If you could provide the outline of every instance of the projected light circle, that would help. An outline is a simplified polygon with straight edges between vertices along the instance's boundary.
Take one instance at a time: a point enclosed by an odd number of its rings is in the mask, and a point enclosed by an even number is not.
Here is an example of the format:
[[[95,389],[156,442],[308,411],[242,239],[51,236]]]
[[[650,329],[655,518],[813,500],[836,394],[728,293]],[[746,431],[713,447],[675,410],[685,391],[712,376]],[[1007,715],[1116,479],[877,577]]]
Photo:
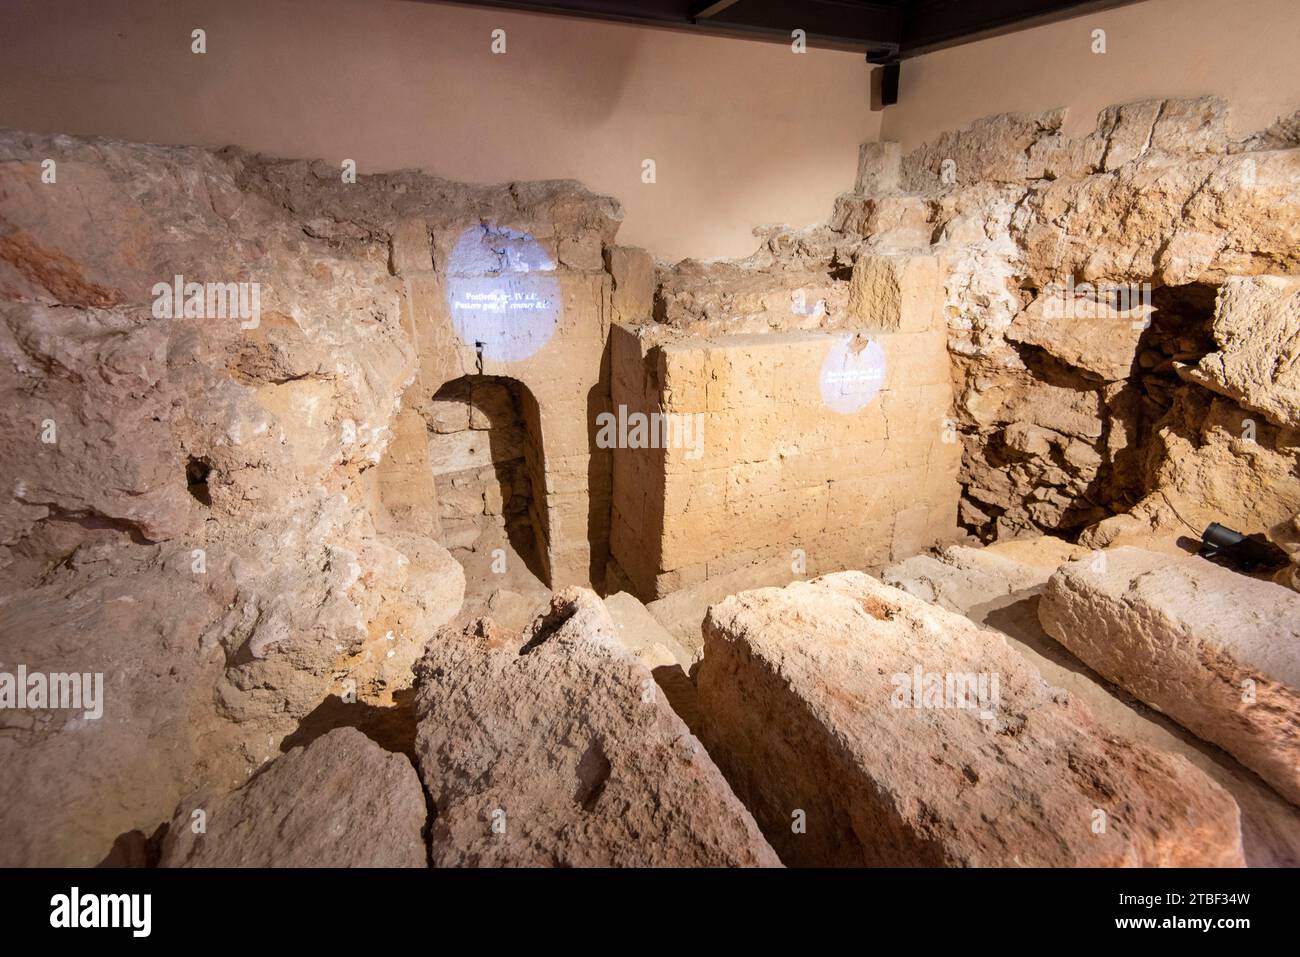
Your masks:
[[[535,355],[550,339],[558,327],[561,305],[559,282],[553,274],[556,265],[531,235],[506,228],[475,226],[461,234],[448,259],[447,298],[455,331],[465,344],[477,349],[485,359],[498,362],[517,362]]]
[[[847,336],[832,347],[823,363],[820,375],[820,387],[822,399],[826,406],[838,413],[847,414],[861,410],[877,397],[884,384],[887,364],[884,350],[876,340],[870,340],[858,350],[854,350],[854,337]]]

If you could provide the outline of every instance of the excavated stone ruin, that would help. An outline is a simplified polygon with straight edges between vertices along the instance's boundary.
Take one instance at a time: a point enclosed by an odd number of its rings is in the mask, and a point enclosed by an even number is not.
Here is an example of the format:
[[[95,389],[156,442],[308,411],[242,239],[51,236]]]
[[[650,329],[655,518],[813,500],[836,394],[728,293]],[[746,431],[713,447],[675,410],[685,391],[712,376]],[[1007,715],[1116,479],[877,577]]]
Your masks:
[[[989,117],[904,155],[895,143],[863,144],[857,180],[823,227],[768,230],[745,261],[664,263],[617,241],[621,206],[570,181],[471,186],[408,171],[342,181],[332,166],[248,154],[2,131],[0,144],[0,480],[0,865],[201,866],[727,865],[1293,865],[1300,854],[1300,114],[1244,138],[1229,134],[1226,104],[1209,98],[1111,106],[1086,137],[1066,136],[1063,112]],[[1226,567],[1193,554],[1211,521],[1276,546],[1274,566]]]

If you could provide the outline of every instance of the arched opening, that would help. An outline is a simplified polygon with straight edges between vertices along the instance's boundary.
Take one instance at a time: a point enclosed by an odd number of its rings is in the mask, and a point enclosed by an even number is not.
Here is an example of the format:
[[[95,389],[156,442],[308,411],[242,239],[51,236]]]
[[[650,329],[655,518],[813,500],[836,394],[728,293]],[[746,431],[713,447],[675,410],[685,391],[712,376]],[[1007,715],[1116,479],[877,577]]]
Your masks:
[[[427,420],[430,464],[437,492],[441,541],[466,569],[468,602],[477,587],[487,593],[502,589],[526,591],[549,582],[546,559],[548,535],[539,406],[527,387],[512,378],[469,374],[445,383],[434,396]]]

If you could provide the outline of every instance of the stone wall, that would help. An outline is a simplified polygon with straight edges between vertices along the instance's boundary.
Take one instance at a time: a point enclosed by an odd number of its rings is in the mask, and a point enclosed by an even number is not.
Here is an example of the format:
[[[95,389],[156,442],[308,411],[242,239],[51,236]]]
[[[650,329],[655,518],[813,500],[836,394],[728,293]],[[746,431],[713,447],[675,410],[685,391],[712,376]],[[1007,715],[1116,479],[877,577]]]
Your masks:
[[[478,187],[408,172],[350,180],[330,164],[268,160],[235,150],[161,147],[5,131],[0,142],[0,434],[13,453],[0,462],[0,660],[44,672],[103,673],[103,720],[87,722],[58,709],[1,712],[0,863],[97,864],[120,834],[152,831],[190,790],[239,783],[274,755],[301,723],[346,696],[363,708],[386,709],[411,682],[411,665],[431,633],[459,612],[465,574],[447,550],[428,438],[439,388],[466,375],[502,376],[526,386],[525,425],[541,443],[541,474],[533,476],[551,580],[590,582],[605,567],[609,453],[593,449],[588,425],[608,400],[604,361],[614,282],[603,261],[622,216],[618,204],[567,182]],[[242,283],[260,290],[256,314],[208,310],[210,286]],[[475,304],[504,309],[512,301],[543,323],[479,322]],[[169,315],[168,289],[179,275],[184,309]]]
[[[1217,520],[1247,533],[1268,534],[1294,555],[1300,555],[1295,528],[1300,504],[1300,417],[1296,416],[1294,343],[1300,316],[1294,285],[1300,262],[1300,112],[1248,136],[1232,135],[1225,102],[1209,98],[1130,103],[1105,109],[1088,136],[1066,136],[1064,111],[988,117],[905,154],[896,143],[863,143],[855,189],[841,196],[827,225],[808,229],[772,228],[754,256],[723,264],[688,261],[659,270],[655,317],[693,336],[796,330],[851,331],[859,320],[852,297],[853,275],[862,259],[882,255],[935,257],[953,374],[954,417],[962,446],[960,527],[984,542],[1051,532],[1096,545],[1125,541],[1173,548],[1177,538]]]
[[[622,574],[646,601],[748,568],[756,581],[809,576],[841,569],[877,567],[949,538],[955,531],[960,448],[951,414],[951,372],[940,308],[937,263],[928,257],[875,257],[860,258],[849,283],[850,330],[813,329],[708,335],[666,326],[616,327],[612,340],[613,407],[630,415],[667,415],[667,448],[621,449],[615,457],[611,550]]]
[[[473,376],[455,380],[440,389],[433,401],[434,417],[428,424],[429,467],[435,481],[442,544],[452,550],[474,547],[483,535],[495,530],[517,542],[516,550],[530,563],[545,553],[544,522],[539,509],[533,507],[535,482],[538,488],[544,480],[541,449],[524,422],[523,408],[526,401],[534,403],[513,380]]]
[[[1300,126],[1295,115],[1248,137],[1230,135],[1227,104],[1213,98],[1130,103],[1103,111],[1092,134],[1074,139],[1062,133],[1064,112],[990,117],[903,156],[881,147],[863,152],[862,192],[841,199],[839,221],[862,224],[868,247],[927,249],[941,258],[964,446],[962,524],[985,541],[1052,531],[1104,545],[1126,532],[1168,541],[1217,519],[1247,532],[1265,532],[1300,509],[1298,418],[1288,412],[1289,362],[1268,362],[1269,342],[1286,341],[1300,318],[1281,278],[1300,272]],[[1216,376],[1225,348],[1254,367],[1254,395],[1246,400],[1238,370]]]
[[[550,585],[600,584],[608,551],[609,451],[593,448],[591,425],[610,400],[604,358],[610,320],[612,281],[604,267],[603,245],[611,242],[619,221],[617,206],[588,204],[579,194],[556,198],[542,216],[529,217],[522,185],[510,197],[515,206],[481,222],[431,217],[406,219],[394,233],[392,261],[408,292],[406,323],[416,344],[419,369],[404,399],[429,422],[438,417],[433,398],[446,383],[467,375],[500,376],[520,383],[531,397],[527,410],[535,419],[531,433],[539,447],[533,485],[545,547],[541,560]]]

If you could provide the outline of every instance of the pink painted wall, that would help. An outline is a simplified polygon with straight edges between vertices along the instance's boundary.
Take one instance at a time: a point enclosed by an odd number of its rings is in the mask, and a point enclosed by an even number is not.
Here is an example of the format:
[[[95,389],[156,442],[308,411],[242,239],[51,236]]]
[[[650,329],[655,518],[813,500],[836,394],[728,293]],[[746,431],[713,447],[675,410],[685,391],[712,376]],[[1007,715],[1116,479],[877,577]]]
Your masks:
[[[903,62],[898,105],[884,110],[881,138],[901,142],[906,152],[949,129],[960,128],[983,116],[1005,112],[1037,112],[1068,106],[1067,130],[1083,134],[1094,128],[1097,114],[1108,105],[1149,98],[1214,94],[1227,98],[1233,109],[1233,125],[1240,134],[1262,128],[1300,108],[1300,0],[1147,0],[1138,3],[939,51]],[[1106,53],[1091,53],[1092,30],[1106,30]]]
[[[881,114],[869,111],[869,68],[859,54],[814,50],[795,55],[787,44],[716,38],[608,23],[398,0],[6,0],[0,4],[0,126],[211,146],[234,144],[280,156],[356,160],[361,172],[413,167],[453,179],[492,183],[517,179],[572,178],[621,200],[627,212],[619,241],[644,246],[662,258],[743,256],[755,249],[754,226],[774,222],[806,225],[825,220],[838,193],[852,188],[858,142],[877,137]],[[491,30],[507,30],[507,54],[490,53]],[[207,54],[189,52],[194,27],[207,30]],[[657,183],[642,184],[640,166],[647,157],[657,162]]]

